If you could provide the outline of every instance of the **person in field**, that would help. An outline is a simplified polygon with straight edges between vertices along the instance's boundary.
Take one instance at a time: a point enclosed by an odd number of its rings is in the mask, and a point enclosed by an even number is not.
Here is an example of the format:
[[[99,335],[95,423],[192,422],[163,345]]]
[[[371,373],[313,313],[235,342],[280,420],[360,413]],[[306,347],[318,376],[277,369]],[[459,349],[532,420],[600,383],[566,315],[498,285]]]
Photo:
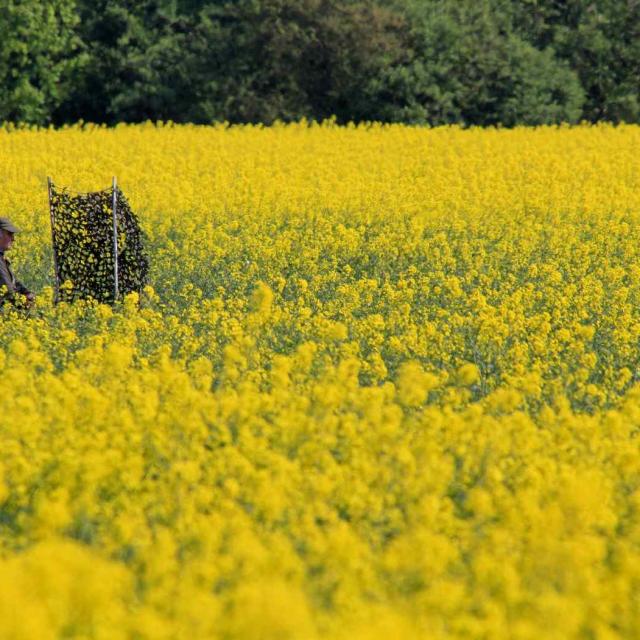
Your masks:
[[[14,241],[14,235],[20,232],[18,228],[14,226],[8,218],[0,217],[0,308],[7,302],[15,304],[20,304],[20,299],[15,294],[19,294],[26,297],[27,306],[31,305],[35,299],[35,295],[20,282],[16,279],[10,266],[10,262],[5,257],[5,252],[9,250],[12,246]]]

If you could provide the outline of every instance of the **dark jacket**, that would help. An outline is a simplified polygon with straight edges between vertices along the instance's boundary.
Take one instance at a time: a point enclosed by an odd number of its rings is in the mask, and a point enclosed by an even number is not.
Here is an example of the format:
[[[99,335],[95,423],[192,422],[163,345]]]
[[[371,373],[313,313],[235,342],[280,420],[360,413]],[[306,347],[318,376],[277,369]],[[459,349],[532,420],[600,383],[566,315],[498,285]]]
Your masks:
[[[16,293],[26,295],[31,292],[20,282],[16,279],[10,267],[10,262],[4,257],[4,253],[0,251],[0,307],[7,301],[14,302]]]

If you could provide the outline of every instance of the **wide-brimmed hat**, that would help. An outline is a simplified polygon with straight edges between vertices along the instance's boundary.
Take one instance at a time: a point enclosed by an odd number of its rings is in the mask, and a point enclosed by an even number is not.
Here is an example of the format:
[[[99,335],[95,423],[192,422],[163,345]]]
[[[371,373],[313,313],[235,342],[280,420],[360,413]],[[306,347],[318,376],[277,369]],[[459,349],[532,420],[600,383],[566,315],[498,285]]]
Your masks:
[[[20,231],[8,218],[4,217],[0,217],[0,229],[7,231],[11,233],[19,233]]]

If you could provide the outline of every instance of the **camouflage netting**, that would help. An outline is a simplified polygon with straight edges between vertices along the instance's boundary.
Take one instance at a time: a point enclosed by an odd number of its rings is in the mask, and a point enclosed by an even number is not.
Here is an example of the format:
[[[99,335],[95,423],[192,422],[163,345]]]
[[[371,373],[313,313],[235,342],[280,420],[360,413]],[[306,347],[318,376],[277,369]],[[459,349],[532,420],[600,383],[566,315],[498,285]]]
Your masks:
[[[67,282],[73,283],[71,287],[61,286],[57,300],[92,299],[110,304],[115,298],[114,250],[113,241],[113,188],[97,192],[81,194],[71,194],[65,189],[59,191],[51,184],[51,207],[54,251],[56,257],[58,282],[62,285]],[[148,270],[148,259],[143,246],[143,239],[138,220],[120,189],[116,188],[116,214],[118,249],[118,283],[119,297],[131,292],[140,292],[147,282]]]

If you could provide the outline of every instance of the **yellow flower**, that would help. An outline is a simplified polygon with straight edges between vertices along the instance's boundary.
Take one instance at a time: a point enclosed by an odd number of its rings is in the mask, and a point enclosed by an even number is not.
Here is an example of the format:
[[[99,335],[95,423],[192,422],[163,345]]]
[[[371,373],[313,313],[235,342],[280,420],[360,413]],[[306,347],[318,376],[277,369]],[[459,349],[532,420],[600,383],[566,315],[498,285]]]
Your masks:
[[[637,605],[640,457],[637,444],[640,414],[640,127],[627,125],[493,129],[362,124],[339,127],[334,120],[321,123],[198,126],[161,123],[68,126],[58,130],[9,125],[0,129],[0,208],[30,232],[18,237],[10,256],[17,275],[37,293],[38,304],[28,311],[5,304],[0,311],[0,366],[5,400],[0,429],[0,638],[39,639],[301,638],[305,639],[633,637],[640,624]],[[151,284],[114,307],[87,302],[54,304],[45,174],[76,192],[108,187],[115,165],[124,192],[140,219],[151,261]]]
[[[424,371],[419,363],[415,362],[407,362],[402,365],[398,373],[397,383],[398,397],[401,403],[410,407],[415,407],[421,405],[427,398],[427,393],[438,386],[438,378],[433,374]]]
[[[475,364],[471,363],[467,363],[458,368],[458,377],[462,385],[470,385],[474,384],[479,381],[480,377],[480,372],[478,368]]]

